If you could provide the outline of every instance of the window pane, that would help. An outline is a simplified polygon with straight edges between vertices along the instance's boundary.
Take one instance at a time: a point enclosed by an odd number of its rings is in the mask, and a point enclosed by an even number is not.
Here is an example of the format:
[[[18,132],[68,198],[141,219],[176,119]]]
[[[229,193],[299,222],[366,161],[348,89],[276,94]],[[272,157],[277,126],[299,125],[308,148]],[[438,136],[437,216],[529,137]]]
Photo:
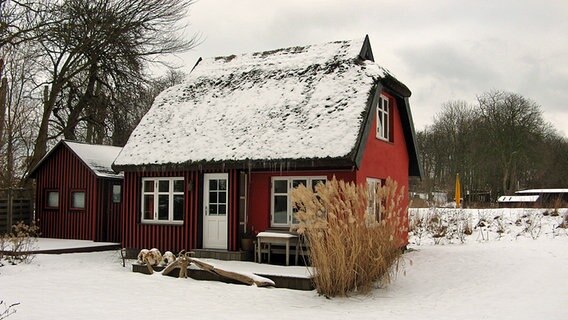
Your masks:
[[[121,185],[113,185],[112,195],[112,199],[113,203],[119,203],[121,200]]]
[[[274,223],[279,224],[287,224],[288,222],[288,197],[286,196],[275,196],[274,199]]]
[[[158,220],[168,220],[169,210],[169,196],[167,195],[159,195],[158,199],[159,203],[158,214]]]
[[[47,193],[47,207],[51,207],[55,208],[59,207],[59,192],[55,191],[51,191]]]
[[[169,180],[159,180],[158,184],[159,184],[158,188],[158,192],[169,192]]]
[[[215,204],[210,204],[209,206],[209,210],[208,210],[209,215],[217,215],[217,205]]]
[[[215,190],[219,189],[217,187],[217,180],[216,180],[212,179],[214,180],[209,180],[209,190]]]
[[[173,204],[173,219],[176,220],[183,220],[184,216],[184,196],[182,195],[174,195],[173,198],[174,203]]]
[[[221,215],[225,215],[226,213],[226,205],[222,204],[223,205],[219,205],[218,208],[218,214]]]
[[[317,185],[321,183],[321,184],[325,184],[326,182],[326,180],[324,179],[316,179],[312,180],[312,188],[315,193],[316,187]]]
[[[210,191],[209,194],[209,203],[218,203],[218,201],[217,192],[213,191]]]
[[[227,190],[227,180],[224,179],[220,179],[219,182],[219,190]]]
[[[81,208],[81,209],[85,208],[85,193],[83,192],[72,192],[71,203],[71,208]]]
[[[144,219],[148,219],[150,220],[154,219],[154,196],[152,195],[144,195],[143,210],[143,215]]]
[[[153,192],[154,190],[154,181],[152,180],[145,180],[144,183],[144,192]]]
[[[307,180],[303,179],[301,180],[293,180],[292,183],[292,188],[296,188],[300,186],[301,185],[307,186]]]
[[[277,193],[287,193],[288,191],[288,181],[286,180],[274,180],[274,192]]]
[[[226,203],[226,192],[224,191],[220,191],[218,195],[218,202],[221,203]]]
[[[184,192],[184,180],[174,180],[174,192]]]

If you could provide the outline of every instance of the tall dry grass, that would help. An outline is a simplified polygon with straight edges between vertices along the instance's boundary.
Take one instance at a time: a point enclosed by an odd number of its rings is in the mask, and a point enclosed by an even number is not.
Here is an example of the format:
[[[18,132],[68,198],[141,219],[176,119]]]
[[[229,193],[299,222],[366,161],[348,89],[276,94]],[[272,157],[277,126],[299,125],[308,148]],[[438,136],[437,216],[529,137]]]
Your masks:
[[[303,186],[293,190],[292,197],[297,209],[296,217],[299,221],[296,231],[304,236],[309,243],[309,258],[315,270],[314,283],[319,293],[329,297],[346,295],[352,292],[366,293],[379,281],[385,286],[398,271],[402,253],[401,248],[407,241],[401,237],[406,234],[407,222],[407,209],[401,206],[404,195],[404,187],[399,190],[395,181],[388,179],[385,185],[375,190],[367,190],[367,186],[361,186],[333,179],[325,184],[318,184],[315,192]],[[367,213],[367,205],[370,192],[378,195],[377,206],[381,213],[381,220],[377,222],[376,215]]]

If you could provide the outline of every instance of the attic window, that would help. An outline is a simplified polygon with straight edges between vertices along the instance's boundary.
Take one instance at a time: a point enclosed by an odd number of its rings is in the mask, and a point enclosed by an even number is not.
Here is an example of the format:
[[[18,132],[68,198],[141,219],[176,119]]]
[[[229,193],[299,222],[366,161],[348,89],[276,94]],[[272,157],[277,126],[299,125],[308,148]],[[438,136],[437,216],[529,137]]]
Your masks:
[[[376,138],[387,141],[391,141],[391,130],[390,117],[391,113],[390,112],[390,105],[389,98],[386,96],[381,94],[379,98],[378,104],[376,110]]]

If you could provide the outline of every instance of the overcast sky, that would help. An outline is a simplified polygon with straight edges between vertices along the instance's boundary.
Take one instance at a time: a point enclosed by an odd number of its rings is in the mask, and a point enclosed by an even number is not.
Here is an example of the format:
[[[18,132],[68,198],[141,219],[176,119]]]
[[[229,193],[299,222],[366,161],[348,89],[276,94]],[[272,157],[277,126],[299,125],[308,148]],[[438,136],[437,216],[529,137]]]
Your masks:
[[[411,105],[416,128],[420,130],[433,122],[433,116],[440,112],[442,103],[458,99],[474,103],[477,95],[493,89],[515,92],[533,100],[542,106],[545,118],[564,136],[568,136],[568,1],[492,0],[460,1],[454,0],[246,0],[199,0],[190,7],[188,34],[197,33],[201,35],[202,43],[191,51],[181,55],[174,61],[188,72],[199,57],[210,57],[268,50],[292,46],[324,43],[330,41],[356,39],[369,35],[376,62],[387,69],[412,90]]]

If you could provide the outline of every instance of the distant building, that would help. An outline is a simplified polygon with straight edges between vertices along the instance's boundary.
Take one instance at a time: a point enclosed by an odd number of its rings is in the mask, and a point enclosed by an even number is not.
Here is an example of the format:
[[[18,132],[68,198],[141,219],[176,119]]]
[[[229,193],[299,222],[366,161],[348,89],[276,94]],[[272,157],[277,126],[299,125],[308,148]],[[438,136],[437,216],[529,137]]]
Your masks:
[[[512,196],[501,196],[498,200],[499,207],[548,207],[561,206],[564,204],[568,203],[568,189],[530,189],[518,191]]]

